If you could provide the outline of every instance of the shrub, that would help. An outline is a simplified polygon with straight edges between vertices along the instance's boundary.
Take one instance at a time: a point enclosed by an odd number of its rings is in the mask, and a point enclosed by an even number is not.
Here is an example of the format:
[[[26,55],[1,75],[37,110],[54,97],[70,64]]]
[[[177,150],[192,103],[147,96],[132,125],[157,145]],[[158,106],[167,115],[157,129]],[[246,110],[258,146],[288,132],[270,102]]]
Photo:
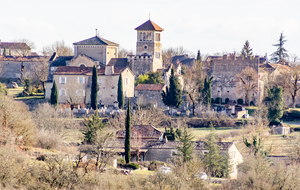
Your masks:
[[[215,103],[214,99],[212,98],[211,97],[211,102],[212,104]]]
[[[148,167],[148,170],[155,171],[160,167],[163,166],[168,165],[164,162],[162,162],[160,161],[155,160],[151,162]]]
[[[230,99],[228,98],[225,99],[225,104],[227,104],[228,103]]]
[[[254,101],[251,101],[250,104],[251,106],[255,106],[255,105]]]
[[[221,104],[222,102],[222,98],[218,97],[215,99],[215,103],[217,104]]]
[[[117,160],[117,164],[120,166],[124,164],[125,164],[125,159],[124,158],[120,158]]]
[[[42,130],[39,131],[37,135],[37,146],[40,147],[44,149],[53,149],[59,147],[59,146],[62,142],[61,141],[61,136],[52,131],[50,131],[42,129]]]
[[[240,105],[244,104],[243,103],[243,99],[239,98],[241,99],[237,99],[237,103]]]
[[[131,163],[133,162],[129,163],[125,166],[127,167],[135,170],[135,169],[139,169],[140,167],[141,166],[137,163]]]

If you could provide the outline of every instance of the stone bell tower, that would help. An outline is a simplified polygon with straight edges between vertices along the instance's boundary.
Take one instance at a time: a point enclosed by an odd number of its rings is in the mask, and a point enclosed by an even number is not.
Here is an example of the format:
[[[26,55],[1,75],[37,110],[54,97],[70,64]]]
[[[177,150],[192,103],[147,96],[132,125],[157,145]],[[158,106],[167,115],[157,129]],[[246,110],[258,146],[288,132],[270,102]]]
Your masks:
[[[130,60],[132,64],[132,70],[136,76],[136,77],[141,74],[144,74],[150,71],[154,72],[162,68],[162,55],[161,34],[163,30],[163,29],[150,20],[149,20],[144,23],[136,28],[134,29],[137,31],[136,54],[137,55],[129,57]]]

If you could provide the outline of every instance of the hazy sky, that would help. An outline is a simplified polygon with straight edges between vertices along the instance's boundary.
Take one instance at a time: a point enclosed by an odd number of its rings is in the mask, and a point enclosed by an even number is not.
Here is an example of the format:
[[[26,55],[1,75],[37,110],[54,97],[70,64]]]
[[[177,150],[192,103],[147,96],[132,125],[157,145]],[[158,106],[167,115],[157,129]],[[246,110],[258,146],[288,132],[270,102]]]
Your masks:
[[[182,46],[190,51],[196,52],[199,48],[205,54],[240,51],[244,42],[248,39],[255,54],[261,55],[270,54],[277,49],[271,45],[276,43],[282,31],[286,37],[287,41],[285,46],[289,53],[300,55],[300,1],[293,0],[197,0],[0,0],[1,11],[0,22],[0,38],[2,42],[6,42],[22,38],[31,39],[37,47],[35,51],[40,52],[43,46],[49,45],[58,40],[64,40],[67,45],[72,46],[72,43],[95,36],[95,27],[100,31],[100,36],[108,40],[119,43],[121,47],[135,51],[136,35],[134,28],[148,20],[150,11],[151,20],[163,28],[162,43],[163,48]]]

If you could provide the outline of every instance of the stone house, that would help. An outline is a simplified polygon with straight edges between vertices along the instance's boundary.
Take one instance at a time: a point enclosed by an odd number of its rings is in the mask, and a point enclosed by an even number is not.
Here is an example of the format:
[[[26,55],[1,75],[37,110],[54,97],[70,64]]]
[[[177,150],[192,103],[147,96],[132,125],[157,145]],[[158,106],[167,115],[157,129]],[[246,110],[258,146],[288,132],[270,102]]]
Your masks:
[[[163,137],[164,132],[161,131],[150,125],[134,125],[131,129],[131,161],[138,161],[138,159],[141,161],[151,161],[156,160],[164,162],[168,162],[174,155],[177,151],[176,147],[180,144],[176,141],[169,141]],[[217,143],[220,147],[221,154],[227,153],[230,157],[229,161],[231,166],[230,178],[237,178],[237,165],[243,162],[243,158],[233,142],[219,142]],[[113,151],[117,152],[122,156],[124,156],[125,149],[124,151],[125,130],[121,130],[116,133],[116,140],[112,140],[108,141],[105,145],[105,149],[108,151]],[[194,144],[194,152],[199,156],[204,154],[208,152],[206,145],[203,141],[195,141]]]
[[[150,104],[155,106],[153,107],[163,107],[164,105],[161,94],[166,89],[166,85],[164,84],[138,84],[135,88],[135,103],[139,105],[145,105]]]
[[[91,86],[92,74],[93,67],[64,66],[59,66],[53,74],[53,80],[56,81],[57,86],[59,94],[59,103],[66,103],[70,98],[77,103],[83,103],[87,104],[90,103]],[[114,67],[114,65],[104,67],[97,68],[98,80],[98,103],[104,105],[114,105],[117,100],[117,96],[119,75],[121,74],[123,79],[123,91],[125,97],[134,97],[134,76],[130,69],[126,67]],[[51,93],[52,83],[47,83],[46,98],[50,98]]]
[[[34,69],[37,65],[43,63],[41,62],[47,61],[48,58],[43,56],[6,56],[0,55],[0,77],[3,78],[14,80],[23,79],[26,77],[30,78],[33,75]]]
[[[6,55],[4,56],[27,56],[31,54],[31,49],[26,43],[14,42],[1,42],[1,39],[0,41],[0,55],[4,55],[5,50],[6,51]]]

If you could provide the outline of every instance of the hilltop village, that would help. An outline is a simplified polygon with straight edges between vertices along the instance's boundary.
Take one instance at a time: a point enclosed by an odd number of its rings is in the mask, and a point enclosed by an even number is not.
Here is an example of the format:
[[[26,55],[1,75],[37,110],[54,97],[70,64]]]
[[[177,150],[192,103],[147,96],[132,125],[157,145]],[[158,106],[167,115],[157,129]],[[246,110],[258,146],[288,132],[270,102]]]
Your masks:
[[[126,189],[136,189],[155,188],[158,183],[160,189],[212,189],[216,183],[220,183],[223,189],[234,189],[240,186],[248,190],[249,184],[245,182],[251,178],[257,184],[263,183],[255,171],[260,167],[269,178],[265,180],[264,188],[270,189],[279,187],[279,182],[270,188],[271,181],[276,181],[274,173],[285,176],[290,172],[298,173],[290,168],[297,167],[300,156],[299,152],[300,110],[299,94],[300,68],[296,61],[290,62],[284,48],[284,35],[280,35],[278,50],[271,57],[254,55],[247,40],[239,52],[210,55],[202,55],[198,49],[193,56],[182,48],[163,49],[164,29],[150,19],[133,29],[136,34],[136,48],[135,53],[119,48],[120,44],[111,41],[97,34],[73,43],[73,48],[58,42],[53,46],[44,49],[43,56],[31,51],[29,41],[17,42],[0,42],[0,158],[5,155],[0,164],[0,187],[7,187],[31,189],[50,188],[75,189],[84,188],[117,189],[119,185]],[[291,184],[298,184],[297,180],[288,178]],[[22,160],[16,162],[16,156]]]

